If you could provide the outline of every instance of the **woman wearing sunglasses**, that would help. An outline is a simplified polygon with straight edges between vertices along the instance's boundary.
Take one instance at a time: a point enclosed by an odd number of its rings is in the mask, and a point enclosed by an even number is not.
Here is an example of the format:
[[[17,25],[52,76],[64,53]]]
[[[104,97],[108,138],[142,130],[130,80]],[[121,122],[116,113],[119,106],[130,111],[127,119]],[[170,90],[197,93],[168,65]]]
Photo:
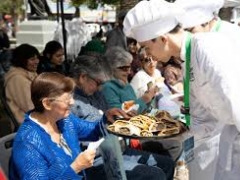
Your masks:
[[[157,61],[154,57],[150,56],[147,56],[147,55],[144,49],[141,49],[139,53],[140,60],[142,69],[137,72],[133,78],[130,83],[133,88],[135,93],[137,97],[141,97],[149,88],[149,83],[152,83],[153,87],[154,85],[158,87],[159,87],[159,93],[161,93],[165,95],[168,95],[172,93],[170,91],[164,83],[164,79],[161,75],[161,73],[157,68]]]
[[[132,87],[129,83],[128,80],[128,76],[129,76],[131,72],[131,68],[132,56],[130,53],[119,47],[111,47],[113,48],[109,48],[105,54],[106,61],[108,62],[112,72],[112,76],[111,80],[106,82],[103,86],[102,91],[109,106],[110,107],[114,107],[121,108],[123,103],[127,101],[133,100],[135,104],[138,104],[139,106],[138,112],[130,111],[129,114],[132,115],[136,115],[136,113],[141,113],[146,110],[148,109],[149,104],[154,96],[155,96],[156,92],[154,88],[149,89],[148,91],[144,93],[141,97],[137,98],[137,97]]]

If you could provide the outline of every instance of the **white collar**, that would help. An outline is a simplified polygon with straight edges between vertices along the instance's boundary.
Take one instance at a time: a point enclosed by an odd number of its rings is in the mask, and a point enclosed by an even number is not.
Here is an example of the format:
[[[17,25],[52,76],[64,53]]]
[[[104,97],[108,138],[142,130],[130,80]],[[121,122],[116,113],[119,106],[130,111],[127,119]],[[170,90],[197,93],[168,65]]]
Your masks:
[[[187,36],[187,32],[184,32],[184,33],[183,37],[184,35],[182,42],[181,48],[180,55],[181,60],[186,61],[186,44]]]

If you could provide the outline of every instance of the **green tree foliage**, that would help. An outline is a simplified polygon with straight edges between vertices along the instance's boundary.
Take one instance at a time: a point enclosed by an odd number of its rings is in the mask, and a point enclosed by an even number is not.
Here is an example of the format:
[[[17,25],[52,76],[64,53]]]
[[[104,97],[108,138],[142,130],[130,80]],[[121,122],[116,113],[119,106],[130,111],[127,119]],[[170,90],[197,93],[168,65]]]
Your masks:
[[[95,9],[98,5],[99,3],[104,4],[109,4],[113,5],[120,4],[118,3],[122,0],[74,0],[70,1],[72,2],[71,4],[76,7],[78,7],[83,4],[89,5],[87,6],[90,8]]]
[[[2,0],[0,4],[0,12],[3,13],[12,14],[13,12],[17,13],[21,13],[23,9],[22,10],[23,4],[23,0]]]
[[[71,0],[71,2],[72,6],[77,7],[78,7],[83,4],[87,3],[88,0]]]

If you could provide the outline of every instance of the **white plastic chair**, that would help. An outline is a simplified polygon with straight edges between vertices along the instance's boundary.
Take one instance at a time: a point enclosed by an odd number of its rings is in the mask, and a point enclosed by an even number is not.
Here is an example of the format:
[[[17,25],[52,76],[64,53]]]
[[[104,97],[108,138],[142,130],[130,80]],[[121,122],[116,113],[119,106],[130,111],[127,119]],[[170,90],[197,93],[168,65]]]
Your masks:
[[[9,162],[9,161],[11,154],[13,142],[14,138],[16,134],[17,133],[14,133],[7,135],[1,138],[0,139],[0,163],[2,168],[6,175],[7,176],[8,176]]]

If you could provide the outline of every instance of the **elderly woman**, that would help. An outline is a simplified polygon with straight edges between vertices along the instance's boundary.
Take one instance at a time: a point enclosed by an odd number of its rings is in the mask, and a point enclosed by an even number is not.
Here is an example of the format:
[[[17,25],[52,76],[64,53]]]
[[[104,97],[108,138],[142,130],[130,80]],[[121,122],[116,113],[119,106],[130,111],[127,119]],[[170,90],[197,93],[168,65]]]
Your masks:
[[[5,91],[7,102],[12,112],[16,119],[19,123],[22,123],[24,119],[24,114],[28,111],[34,108],[33,104],[31,100],[30,87],[33,80],[37,75],[36,71],[38,66],[39,60],[38,58],[39,54],[38,50],[35,47],[28,44],[22,44],[15,48],[13,52],[12,65],[13,65],[10,69],[5,76],[4,82]]]
[[[98,139],[101,134],[100,129],[101,124],[100,121],[91,122],[87,121],[83,121],[70,113],[70,107],[74,102],[72,94],[74,89],[74,82],[69,78],[57,73],[42,73],[34,80],[31,86],[31,95],[32,101],[35,107],[33,111],[31,111],[26,114],[24,122],[19,129],[14,141],[10,167],[10,179],[53,179],[82,179],[84,176],[84,169],[91,167],[93,163],[95,155],[95,150],[86,150],[82,153],[79,144],[79,140],[89,140],[93,141]]]
[[[79,117],[93,121],[98,120],[108,108],[107,104],[102,94],[99,90],[101,86],[109,77],[107,66],[103,58],[95,53],[92,53],[92,55],[83,55],[78,57],[73,64],[72,75],[76,83],[76,87],[74,91],[74,98],[75,102],[72,108],[72,112]],[[119,109],[119,113],[121,111],[122,115],[127,115],[122,113],[125,113]]]
[[[129,83],[128,81],[128,77],[131,72],[131,68],[132,56],[131,54],[120,47],[113,47],[108,49],[104,56],[111,67],[112,74],[112,78],[111,80],[106,82],[103,86],[102,91],[109,106],[110,107],[114,107],[121,108],[123,103],[126,101],[133,100],[135,104],[139,105],[138,113],[140,113],[146,110],[147,110],[148,106],[152,99],[155,95],[156,91],[155,88],[151,88],[146,92],[139,98],[138,99],[132,87]]]
[[[141,97],[147,90],[148,92],[148,83],[152,83],[152,84],[157,86],[160,87],[160,91],[158,92],[162,92],[164,94],[171,94],[170,90],[167,87],[164,83],[164,79],[161,75],[161,72],[156,68],[157,66],[157,60],[150,56],[147,56],[146,52],[143,50],[142,49],[139,53],[139,58],[141,65],[142,69],[136,73],[130,83],[133,88],[135,93],[137,97]]]
[[[100,119],[102,115],[108,108],[107,104],[102,93],[99,90],[101,86],[107,79],[110,71],[107,69],[106,60],[100,56],[99,56],[95,55],[87,55],[79,56],[75,61],[73,65],[73,72],[72,70],[73,77],[77,85],[74,92],[74,98],[75,102],[72,108],[72,112],[76,115],[86,120],[91,121],[95,121]],[[131,180],[138,179],[151,179],[151,180],[168,177],[166,178],[171,180],[174,167],[174,163],[169,157],[165,157],[157,155],[153,155],[154,160],[158,163],[156,165],[164,171],[159,170],[158,168],[147,165],[147,163],[151,154],[146,152],[139,151],[132,149],[126,149],[124,153],[123,159],[124,169],[126,171],[127,179]],[[105,164],[106,174],[103,170],[103,166],[98,164],[92,168],[90,168],[86,171],[87,173],[88,179],[96,179],[103,180],[109,179],[114,180],[118,176],[117,173],[121,170],[121,165],[116,166],[116,162],[118,158],[117,152],[121,155],[120,148],[116,147],[115,141],[117,144],[119,139],[114,136],[109,134],[110,135],[105,136],[105,141],[100,145],[101,153]],[[112,111],[114,110],[124,117],[128,117],[125,113],[119,109],[113,108],[107,111]],[[158,174],[158,176],[152,175],[152,171]],[[134,159],[130,157],[137,157]]]

